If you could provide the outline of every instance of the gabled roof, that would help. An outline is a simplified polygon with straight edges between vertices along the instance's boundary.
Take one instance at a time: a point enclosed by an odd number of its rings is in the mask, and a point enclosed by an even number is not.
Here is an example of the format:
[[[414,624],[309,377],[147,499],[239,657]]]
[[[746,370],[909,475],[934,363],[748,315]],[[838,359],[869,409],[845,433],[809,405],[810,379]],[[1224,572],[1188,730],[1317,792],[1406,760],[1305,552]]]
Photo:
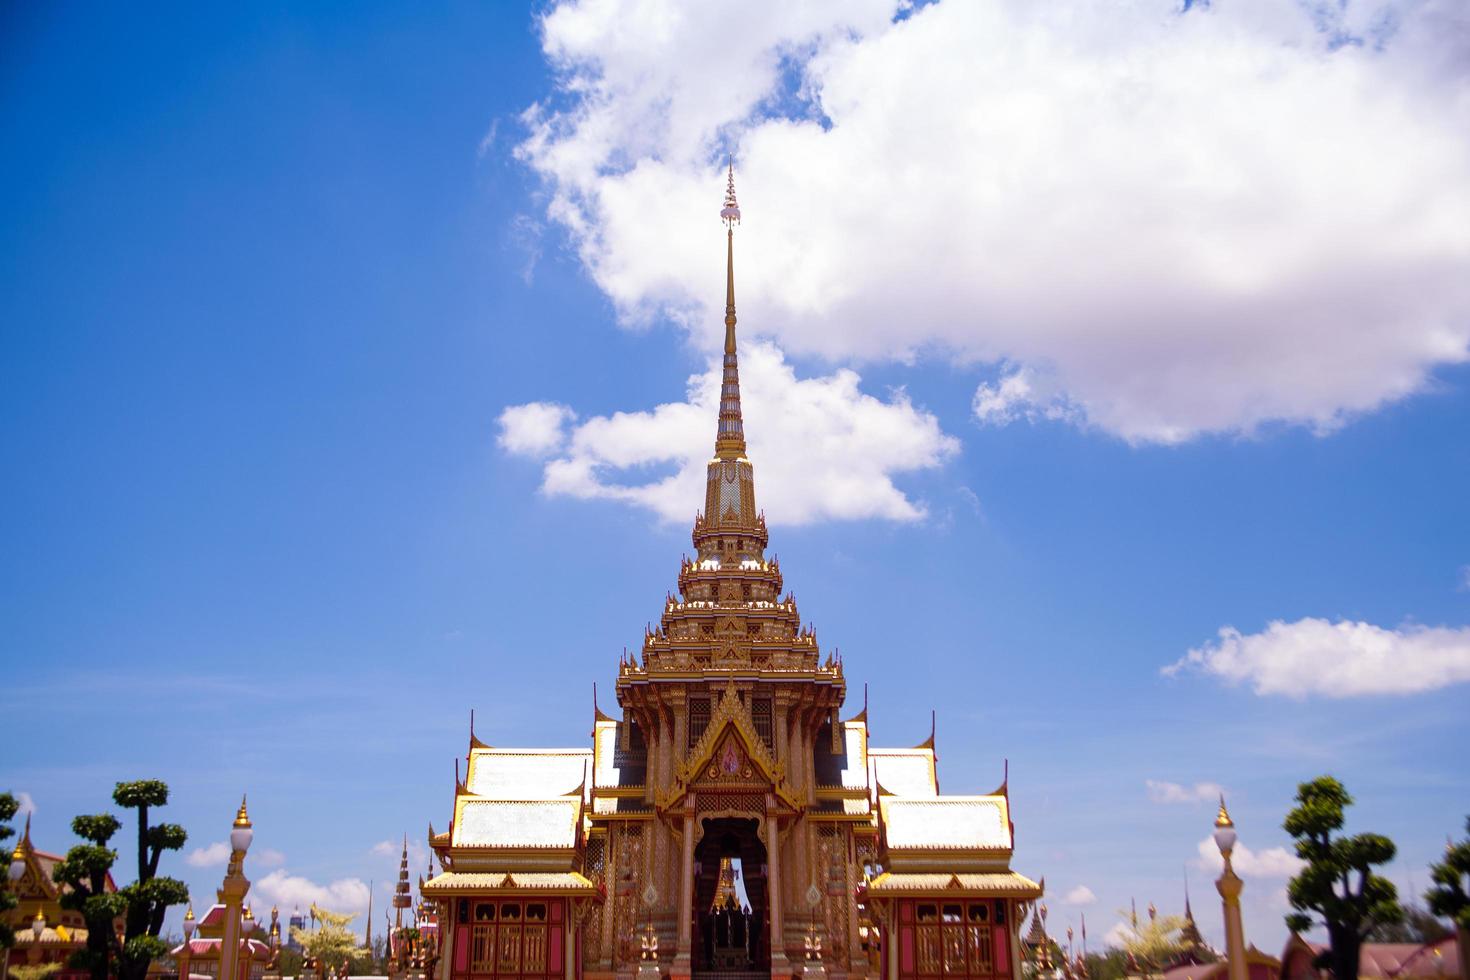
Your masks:
[[[557,894],[590,895],[597,893],[597,886],[584,876],[574,871],[552,872],[522,871],[488,871],[484,872],[444,872],[425,883],[421,890],[426,895],[449,895],[461,893],[530,892]]]
[[[576,791],[587,779],[594,753],[584,749],[514,749],[485,747],[471,749],[465,786],[470,794],[501,800],[539,800],[560,797]]]
[[[926,895],[951,894],[957,896],[1001,896],[1028,899],[1039,898],[1042,894],[1042,886],[1017,872],[895,872],[889,871],[876,876],[867,885],[868,893],[877,896]]]
[[[1006,799],[1000,796],[940,797],[918,799],[884,796],[880,802],[888,850],[969,849],[1010,852],[1011,840]]]
[[[454,848],[555,849],[570,850],[576,846],[578,830],[582,815],[582,799],[573,786],[574,795],[550,800],[498,800],[464,796],[457,798],[451,843]]]
[[[938,794],[937,777],[933,750],[925,745],[916,748],[904,749],[869,747],[867,751],[872,791],[876,796],[880,784],[884,792],[904,797],[932,797]]]
[[[880,814],[887,867],[897,871],[928,871],[983,872],[1008,870],[1012,844],[1007,798],[1003,796],[942,796],[913,798],[884,795],[879,800]]]

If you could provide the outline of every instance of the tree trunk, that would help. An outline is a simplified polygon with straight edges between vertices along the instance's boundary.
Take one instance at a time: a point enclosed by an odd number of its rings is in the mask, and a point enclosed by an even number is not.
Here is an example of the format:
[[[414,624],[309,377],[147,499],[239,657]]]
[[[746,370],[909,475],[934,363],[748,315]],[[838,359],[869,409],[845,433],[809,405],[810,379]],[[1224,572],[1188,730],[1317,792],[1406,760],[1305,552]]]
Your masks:
[[[103,923],[103,928],[98,928],[88,919],[88,935],[86,947],[89,961],[88,966],[91,980],[109,980],[109,957],[112,938],[113,940],[111,921]]]
[[[120,957],[117,972],[118,980],[146,980],[149,964],[149,960],[145,957],[141,963],[135,962],[128,958]]]
[[[1358,980],[1361,941],[1355,928],[1329,926],[1332,971],[1335,980]]]

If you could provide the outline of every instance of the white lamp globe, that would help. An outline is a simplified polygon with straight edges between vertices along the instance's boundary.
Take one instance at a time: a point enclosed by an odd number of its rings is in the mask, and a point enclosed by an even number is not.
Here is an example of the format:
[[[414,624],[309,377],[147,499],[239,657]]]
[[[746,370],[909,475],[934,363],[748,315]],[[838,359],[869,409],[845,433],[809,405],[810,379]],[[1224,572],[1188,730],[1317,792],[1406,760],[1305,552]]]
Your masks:
[[[24,874],[26,867],[26,863],[23,855],[18,847],[13,855],[8,871],[10,882],[18,882]]]
[[[247,851],[253,838],[252,825],[248,816],[245,799],[243,797],[230,836],[231,847],[236,852],[243,853]]]
[[[1216,844],[1222,855],[1230,853],[1233,849],[1237,840],[1237,833],[1233,826],[1221,826],[1216,828],[1213,835]]]
[[[31,925],[31,929],[34,939],[39,941],[46,928],[46,921],[43,914],[38,912]]]

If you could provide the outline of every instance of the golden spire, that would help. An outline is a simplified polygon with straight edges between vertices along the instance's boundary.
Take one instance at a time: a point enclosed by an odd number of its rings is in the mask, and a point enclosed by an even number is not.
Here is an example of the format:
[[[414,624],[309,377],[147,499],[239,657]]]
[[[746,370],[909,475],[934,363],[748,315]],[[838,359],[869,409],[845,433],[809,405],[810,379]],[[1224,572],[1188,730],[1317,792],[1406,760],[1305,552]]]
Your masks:
[[[715,456],[721,459],[737,459],[745,456],[746,450],[740,401],[736,338],[736,313],[734,293],[733,256],[733,227],[740,222],[741,214],[733,187],[733,158],[727,169],[727,189],[720,217],[727,227],[727,289],[726,294],[724,360]]]
[[[30,848],[30,831],[31,815],[27,812],[25,827],[22,835],[18,840],[12,854],[12,864],[16,861],[24,861]]]
[[[252,825],[248,815],[246,803],[246,797],[242,795],[242,801],[236,815],[233,826],[239,828],[250,828]]]
[[[1220,828],[1233,827],[1233,822],[1229,814],[1222,794],[1221,793],[1219,808],[1216,821],[1215,826]]]
[[[188,905],[184,919],[185,922],[191,922],[195,921],[195,915],[192,908],[192,901]]]

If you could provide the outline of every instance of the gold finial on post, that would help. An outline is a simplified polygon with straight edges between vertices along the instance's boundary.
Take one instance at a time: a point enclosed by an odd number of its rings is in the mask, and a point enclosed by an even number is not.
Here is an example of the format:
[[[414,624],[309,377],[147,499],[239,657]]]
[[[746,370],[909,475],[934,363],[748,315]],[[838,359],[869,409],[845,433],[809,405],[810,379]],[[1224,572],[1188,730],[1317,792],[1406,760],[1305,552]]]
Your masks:
[[[247,810],[246,797],[242,794],[242,801],[236,815],[233,826],[239,828],[250,828],[252,825]]]
[[[1223,794],[1220,795],[1218,814],[1215,822],[1215,826],[1221,828],[1233,827],[1234,825],[1227,809]]]

